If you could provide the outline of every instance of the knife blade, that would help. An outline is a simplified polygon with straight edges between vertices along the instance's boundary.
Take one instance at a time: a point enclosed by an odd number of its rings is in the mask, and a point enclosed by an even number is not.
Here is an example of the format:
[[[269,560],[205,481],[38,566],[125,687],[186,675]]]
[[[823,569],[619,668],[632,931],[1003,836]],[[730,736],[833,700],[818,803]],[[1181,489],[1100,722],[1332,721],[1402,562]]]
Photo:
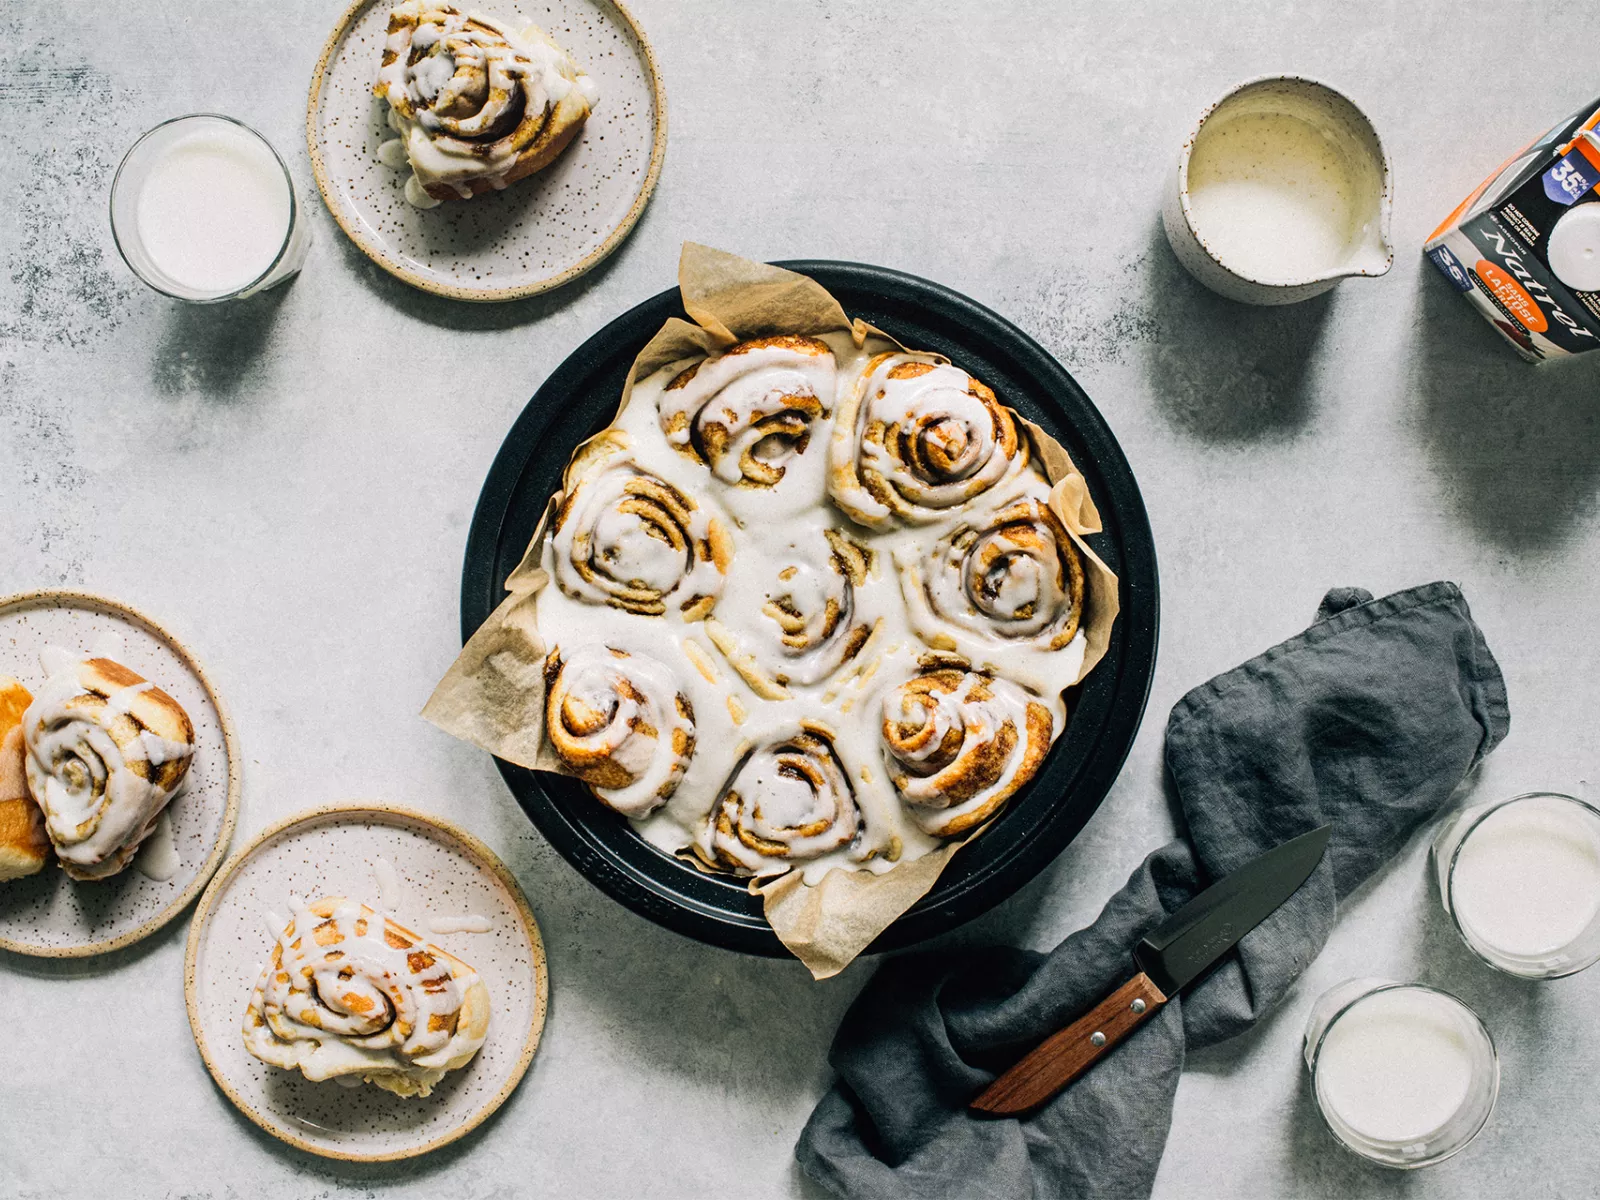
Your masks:
[[[1018,1115],[1039,1106],[1099,1061],[1134,1030],[1155,1015],[1168,999],[1214,966],[1237,942],[1299,889],[1322,859],[1332,828],[1327,824],[1257,856],[1202,892],[1145,936],[1132,953],[1139,973],[1066,1028],[1052,1035],[988,1086],[970,1105],[973,1111],[1000,1116]]]

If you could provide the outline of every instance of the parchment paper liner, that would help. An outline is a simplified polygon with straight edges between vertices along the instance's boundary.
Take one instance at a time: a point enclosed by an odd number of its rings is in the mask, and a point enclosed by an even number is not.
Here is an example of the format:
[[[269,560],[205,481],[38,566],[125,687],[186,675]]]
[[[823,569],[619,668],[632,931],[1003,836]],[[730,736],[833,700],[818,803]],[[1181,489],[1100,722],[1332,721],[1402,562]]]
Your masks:
[[[540,565],[542,541],[560,494],[552,498],[520,564],[506,580],[507,596],[465,646],[423,709],[423,716],[447,732],[524,767],[569,775],[551,750],[545,735],[544,643],[536,626],[534,596],[550,579]],[[859,347],[871,335],[899,346],[897,340],[859,320],[852,322],[828,291],[808,277],[692,243],[684,243],[678,279],[685,309],[694,322],[671,318],[636,357],[618,407],[624,407],[635,383],[674,362],[719,350],[738,341],[778,333],[850,332]],[[750,884],[778,938],[821,980],[839,972],[896,919],[930,890],[952,855],[988,825],[959,840],[881,874],[834,868],[816,886],[805,885],[800,870]],[[1048,503],[1071,535],[1085,565],[1085,653],[1076,684],[1104,657],[1119,607],[1117,578],[1082,539],[1103,527],[1085,481],[1063,446],[1038,426],[1021,419],[1052,488]],[[563,476],[563,492],[577,467],[609,436],[604,430],[580,446]]]

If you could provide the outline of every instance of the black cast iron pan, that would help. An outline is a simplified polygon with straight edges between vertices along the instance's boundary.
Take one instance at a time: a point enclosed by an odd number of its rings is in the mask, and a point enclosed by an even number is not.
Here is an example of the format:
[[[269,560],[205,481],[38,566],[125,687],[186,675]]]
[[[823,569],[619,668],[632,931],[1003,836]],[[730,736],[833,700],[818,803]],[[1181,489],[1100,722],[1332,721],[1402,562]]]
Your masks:
[[[1014,892],[1051,861],[1081,830],[1111,787],[1135,738],[1148,696],[1158,640],[1158,581],[1154,546],[1142,498],[1127,461],[1100,414],[1071,376],[1031,338],[990,310],[938,284],[888,269],[852,263],[806,260],[778,264],[814,278],[830,290],[851,317],[865,319],[916,349],[941,353],[984,382],[1006,403],[1062,441],[1085,476],[1106,528],[1087,541],[1119,577],[1121,608],[1107,657],[1068,698],[1071,718],[1037,777],[1014,798],[994,825],[955,856],[930,893],[877,939],[870,952],[903,948],[974,918]],[[611,322],[568,357],[536,392],[507,436],[486,479],[469,532],[462,585],[462,635],[469,638],[504,596],[503,581],[519,562],[574,447],[610,422],[634,357],[668,318],[685,316],[676,287],[649,299]],[[655,922],[708,943],[749,953],[787,954],[767,924],[759,903],[737,879],[707,875],[651,847],[575,780],[498,762],[500,771],[526,814],[558,851],[598,888]]]

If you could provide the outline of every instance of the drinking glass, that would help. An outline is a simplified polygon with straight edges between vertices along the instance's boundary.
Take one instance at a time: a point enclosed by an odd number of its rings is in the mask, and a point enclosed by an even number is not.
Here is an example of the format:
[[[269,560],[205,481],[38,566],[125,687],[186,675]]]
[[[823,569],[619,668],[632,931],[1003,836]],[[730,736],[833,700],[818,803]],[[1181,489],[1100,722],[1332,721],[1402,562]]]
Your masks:
[[[1576,973],[1600,960],[1600,810],[1580,799],[1559,793],[1533,792],[1466,808],[1443,826],[1433,844],[1429,858],[1444,908],[1465,945],[1482,960],[1503,972],[1529,979],[1549,979]]]
[[[1305,1033],[1304,1054],[1319,1112],[1336,1139],[1355,1154],[1386,1167],[1412,1169],[1437,1163],[1463,1149],[1487,1123],[1498,1094],[1499,1070],[1493,1039],[1477,1014],[1456,996],[1424,985],[1364,978],[1350,980],[1324,993],[1313,1007]]]
[[[167,296],[193,303],[216,303],[250,296],[288,280],[300,270],[310,244],[310,230],[304,220],[291,176],[281,157],[266,139],[244,123],[220,114],[200,113],[177,117],[156,126],[136,141],[120,163],[111,188],[110,213],[113,238],[124,261],[142,282]],[[288,195],[287,221],[275,256],[257,275],[222,287],[203,288],[179,279],[153,256],[140,220],[140,199],[153,172],[178,145],[195,136],[246,141],[247,145],[263,147],[281,176]]]

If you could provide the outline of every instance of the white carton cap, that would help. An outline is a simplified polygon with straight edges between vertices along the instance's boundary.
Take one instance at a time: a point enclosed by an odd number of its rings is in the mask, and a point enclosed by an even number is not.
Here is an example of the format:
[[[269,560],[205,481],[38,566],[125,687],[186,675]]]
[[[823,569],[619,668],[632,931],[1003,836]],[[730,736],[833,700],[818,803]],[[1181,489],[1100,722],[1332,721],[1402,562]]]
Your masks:
[[[1579,292],[1600,292],[1600,202],[1590,202],[1577,205],[1561,217],[1550,233],[1547,246],[1548,261],[1551,269],[1563,284]]]

